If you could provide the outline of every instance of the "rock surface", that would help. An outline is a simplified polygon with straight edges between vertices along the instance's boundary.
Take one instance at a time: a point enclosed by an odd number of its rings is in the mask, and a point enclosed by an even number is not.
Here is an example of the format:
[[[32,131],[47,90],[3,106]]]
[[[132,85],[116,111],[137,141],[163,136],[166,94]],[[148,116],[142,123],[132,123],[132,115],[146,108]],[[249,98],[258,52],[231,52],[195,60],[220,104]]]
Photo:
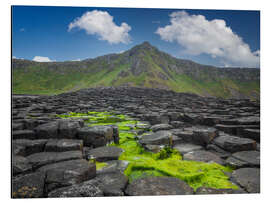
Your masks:
[[[95,177],[96,175],[96,168],[95,164],[87,162],[88,161],[81,159],[77,159],[79,160],[73,160],[61,162],[53,164],[46,165],[38,169],[38,171],[44,172],[46,173],[46,177],[45,181],[46,185],[46,192],[49,192],[55,188],[63,187],[68,186],[75,184],[77,184]]]
[[[193,189],[184,182],[179,179],[170,177],[148,177],[146,178],[142,178],[135,180],[130,184],[128,185],[126,190],[125,191],[126,194],[130,196],[142,196],[163,195],[188,195],[193,194]]]
[[[183,159],[186,160],[196,161],[205,162],[214,162],[220,164],[224,164],[224,162],[220,157],[215,154],[208,151],[202,150],[196,150],[198,151],[194,151],[184,154]]]
[[[103,146],[105,147],[100,147],[90,150],[86,155],[88,160],[92,159],[90,158],[92,157],[98,161],[102,162],[104,161],[113,160],[117,160],[119,156],[120,156],[123,151],[123,149],[117,147],[111,146]]]
[[[112,141],[113,141],[113,128],[109,126],[95,126],[93,127],[85,127],[78,130],[78,137],[84,141],[85,146],[91,146],[98,147],[103,146]]]
[[[14,178],[12,182],[12,197],[15,198],[34,198],[43,197],[44,193],[44,182],[45,174],[40,172],[35,172],[37,173],[34,173],[18,177]]]
[[[237,170],[232,173],[232,178],[246,190],[247,192],[252,193],[260,193],[260,169],[254,168],[242,168]]]
[[[104,196],[140,195],[177,194],[193,194],[193,190],[183,182],[170,177],[153,177],[137,179],[129,184],[123,174],[131,162],[124,160],[117,160],[123,150],[116,147],[108,147],[110,143],[121,144],[123,133],[132,133],[136,142],[148,152],[158,153],[165,146],[169,146],[180,151],[184,160],[190,160],[206,162],[213,162],[232,166],[236,169],[229,175],[232,181],[245,191],[239,190],[204,188],[197,190],[197,194],[216,194],[239,193],[243,192],[252,193],[259,191],[260,145],[260,102],[246,99],[227,99],[204,97],[188,93],[178,93],[166,90],[123,86],[124,87],[102,87],[87,89],[50,96],[12,95],[12,184],[15,197],[61,197]],[[96,121],[97,126],[93,126],[94,122],[87,119],[83,114],[92,115],[95,112],[114,112],[107,118],[109,123]],[[114,116],[123,114],[131,117],[136,123],[128,122],[123,126],[118,126],[110,121],[123,121],[122,117]],[[68,112],[74,112],[82,114],[69,119]],[[90,156],[103,163],[93,164],[94,160],[88,161]],[[104,118],[108,115],[102,113]]]
[[[37,168],[47,164],[57,163],[57,162],[69,160],[76,159],[82,159],[82,152],[80,151],[69,151],[65,152],[44,152],[33,154],[27,157],[27,160],[28,158],[30,165],[31,163],[33,167]]]

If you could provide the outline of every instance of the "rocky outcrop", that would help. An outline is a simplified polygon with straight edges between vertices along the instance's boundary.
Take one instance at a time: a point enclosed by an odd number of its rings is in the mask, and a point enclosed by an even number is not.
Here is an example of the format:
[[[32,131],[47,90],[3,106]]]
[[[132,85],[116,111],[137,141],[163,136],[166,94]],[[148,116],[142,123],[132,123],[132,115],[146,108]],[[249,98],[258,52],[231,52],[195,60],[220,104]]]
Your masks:
[[[260,103],[244,99],[221,99],[202,97],[196,95],[155,89],[124,87],[104,88],[88,89],[52,96],[13,96],[12,103],[12,198],[35,197],[67,197],[141,195],[159,195],[194,194],[194,190],[185,182],[177,178],[169,177],[142,177],[130,182],[124,174],[129,165],[128,160],[118,160],[125,151],[116,144],[122,142],[121,135],[128,141],[132,134],[132,140],[145,151],[155,153],[168,148],[176,149],[182,156],[183,160],[199,161],[205,163],[217,163],[234,168],[233,174],[228,174],[232,182],[237,186],[239,190],[207,188],[203,187],[197,190],[195,194],[217,194],[256,193],[260,192]],[[84,116],[65,119],[67,112],[85,113],[90,112],[112,112],[116,115],[127,115],[137,121],[131,124],[119,117],[110,115],[107,126],[97,120],[91,122]],[[113,123],[124,122],[120,127]],[[107,146],[112,143],[117,146]]]

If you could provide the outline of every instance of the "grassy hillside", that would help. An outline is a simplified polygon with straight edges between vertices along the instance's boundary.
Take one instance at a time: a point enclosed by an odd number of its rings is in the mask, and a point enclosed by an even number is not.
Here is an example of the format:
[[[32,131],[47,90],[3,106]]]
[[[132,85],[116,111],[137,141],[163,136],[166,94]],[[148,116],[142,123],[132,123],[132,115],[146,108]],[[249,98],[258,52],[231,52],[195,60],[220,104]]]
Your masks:
[[[160,51],[148,43],[143,43],[121,54],[113,54],[100,57],[79,62],[59,62],[41,63],[30,61],[17,59],[13,59],[12,76],[13,76],[12,87],[12,92],[16,94],[56,94],[69,91],[74,91],[83,88],[103,86],[118,86],[123,85],[169,89],[178,92],[189,92],[198,94],[204,96],[213,96],[227,98],[247,98],[258,99],[260,94],[260,74],[259,69],[227,68],[219,68],[201,65],[190,61],[177,59],[165,53]]]

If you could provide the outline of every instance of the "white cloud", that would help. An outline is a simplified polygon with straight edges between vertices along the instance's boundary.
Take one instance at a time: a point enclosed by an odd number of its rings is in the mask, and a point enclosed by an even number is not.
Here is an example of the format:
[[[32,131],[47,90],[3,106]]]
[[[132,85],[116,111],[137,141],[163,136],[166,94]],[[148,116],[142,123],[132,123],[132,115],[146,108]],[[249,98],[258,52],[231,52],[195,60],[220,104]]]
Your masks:
[[[159,27],[156,32],[156,34],[159,34],[162,40],[171,42],[175,41],[185,48],[185,53],[193,55],[198,55],[204,53],[209,55],[214,58],[219,58],[226,63],[231,64],[235,66],[258,67],[260,66],[260,57],[259,50],[252,52],[248,44],[243,41],[241,37],[234,33],[230,27],[226,26],[226,22],[221,19],[216,19],[209,21],[204,16],[200,15],[190,15],[184,11],[180,11],[178,12],[174,12],[170,14],[170,20],[171,24],[164,27]]]
[[[24,58],[19,58],[15,56],[12,56],[12,59],[19,59],[24,60]]]
[[[86,31],[87,34],[92,35],[97,35],[99,40],[103,40],[107,41],[111,44],[126,43],[126,44],[130,42],[130,37],[128,32],[132,29],[131,28],[127,23],[123,22],[122,21],[121,26],[117,26],[113,20],[113,16],[111,16],[108,12],[104,11],[101,11],[95,10],[93,11],[84,13],[81,17],[77,18],[72,22],[70,23],[68,27],[68,31],[72,30],[72,29],[77,27]]]
[[[36,56],[33,58],[33,61],[40,62],[52,62],[54,61],[48,58],[50,57]]]
[[[121,54],[125,52],[125,50],[122,50],[117,53],[120,54]]]
[[[73,61],[81,61],[81,59],[73,59],[75,60],[70,60]]]

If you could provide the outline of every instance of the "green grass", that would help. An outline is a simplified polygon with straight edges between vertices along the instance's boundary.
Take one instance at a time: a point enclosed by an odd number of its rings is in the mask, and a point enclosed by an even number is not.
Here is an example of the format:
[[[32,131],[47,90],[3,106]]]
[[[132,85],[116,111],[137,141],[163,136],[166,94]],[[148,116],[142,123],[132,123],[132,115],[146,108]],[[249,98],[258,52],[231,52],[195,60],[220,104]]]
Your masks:
[[[136,135],[129,130],[137,130],[137,125],[139,126],[140,122],[132,119],[124,115],[119,115],[109,112],[100,112],[74,113],[71,112],[64,115],[58,115],[63,118],[77,117],[88,117],[86,124],[90,126],[99,125],[117,125],[119,129],[119,135],[120,139],[119,144],[112,143],[110,145],[122,148],[125,151],[120,155],[119,160],[124,160],[130,162],[127,168],[124,172],[129,179],[129,183],[139,178],[151,176],[166,176],[179,178],[187,183],[195,190],[202,186],[214,188],[228,188],[237,189],[237,186],[233,184],[229,181],[229,177],[224,172],[232,172],[232,169],[215,163],[208,163],[182,160],[182,158],[178,151],[174,150],[168,146],[163,149],[158,153],[152,153],[144,150],[138,143],[135,137]],[[105,162],[97,162],[97,171],[107,166]]]
[[[125,84],[129,84],[133,86],[156,88],[156,87],[170,89],[179,92],[189,92],[204,96],[214,96],[224,98],[229,98],[233,94],[232,91],[242,94],[254,99],[258,98],[260,94],[260,86],[259,81],[242,82],[228,78],[215,78],[213,79],[209,73],[205,71],[202,71],[198,80],[184,73],[178,74],[168,68],[164,71],[159,64],[164,63],[164,59],[160,59],[157,53],[150,53],[146,52],[139,55],[139,60],[141,60],[141,65],[144,71],[138,75],[133,75],[130,69],[131,64],[127,63],[123,64],[121,61],[123,57],[122,56],[111,62],[113,67],[111,68],[104,62],[96,62],[85,69],[80,67],[76,68],[65,67],[49,68],[41,64],[31,65],[26,68],[18,68],[13,70],[13,75],[12,90],[13,94],[40,94],[49,95],[58,94],[70,91],[75,91],[84,88],[104,86],[119,86]],[[118,76],[122,72],[126,72],[127,76]],[[166,76],[167,80],[159,77],[159,74]],[[168,60],[172,65],[174,61]]]

